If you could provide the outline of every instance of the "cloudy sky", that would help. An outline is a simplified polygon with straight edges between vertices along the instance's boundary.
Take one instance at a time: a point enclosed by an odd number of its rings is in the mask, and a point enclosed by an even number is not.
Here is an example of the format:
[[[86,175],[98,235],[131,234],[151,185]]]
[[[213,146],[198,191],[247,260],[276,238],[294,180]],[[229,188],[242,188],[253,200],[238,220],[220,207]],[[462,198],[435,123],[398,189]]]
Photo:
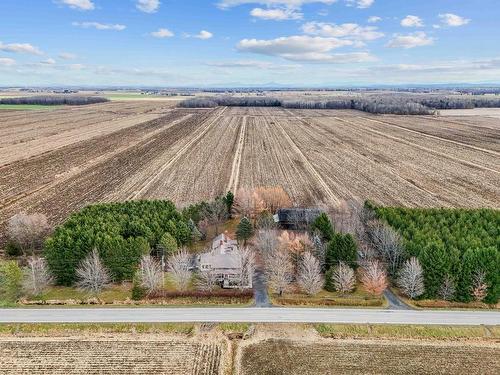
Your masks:
[[[500,0],[70,0],[0,0],[0,85],[104,85],[165,86],[245,85],[278,84],[297,86],[317,86],[428,83],[500,83]]]

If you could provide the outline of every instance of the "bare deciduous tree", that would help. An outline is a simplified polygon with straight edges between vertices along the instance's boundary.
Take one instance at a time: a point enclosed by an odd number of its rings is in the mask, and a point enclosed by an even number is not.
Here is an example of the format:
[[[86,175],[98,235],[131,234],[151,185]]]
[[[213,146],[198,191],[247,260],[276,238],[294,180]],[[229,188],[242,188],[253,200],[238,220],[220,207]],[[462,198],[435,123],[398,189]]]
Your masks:
[[[42,214],[35,214],[29,215],[25,213],[19,213],[10,218],[7,227],[7,232],[10,240],[20,248],[25,255],[29,249],[32,253],[37,249],[41,247],[45,238],[49,234],[50,228],[46,216]]]
[[[375,260],[371,260],[364,263],[361,272],[361,282],[364,286],[365,290],[371,294],[378,296],[382,294],[388,286],[387,275],[385,270],[379,261]]]
[[[227,219],[229,215],[226,203],[221,199],[216,199],[216,200],[208,204],[205,208],[203,213],[203,217],[207,219],[209,223],[215,226],[216,235],[220,234],[218,230],[220,224],[221,224]]]
[[[213,291],[217,286],[217,276],[215,272],[211,269],[207,269],[209,270],[203,270],[198,273],[197,286],[198,290],[209,291]]]
[[[471,290],[471,294],[475,301],[480,302],[487,296],[487,292],[488,286],[486,283],[486,276],[485,272],[481,270],[477,270],[474,274],[473,277],[473,281]]]
[[[298,284],[303,291],[309,295],[314,295],[321,291],[323,284],[323,279],[321,273],[321,267],[319,261],[309,252],[305,252],[302,257],[299,267],[298,276],[297,280]]]
[[[372,244],[379,256],[383,259],[387,266],[391,275],[395,276],[402,262],[403,258],[404,249],[402,245],[402,241],[400,235],[396,231],[386,224],[377,221],[370,226],[370,236]]]
[[[111,279],[108,271],[102,263],[98,251],[94,248],[92,252],[82,261],[79,267],[76,271],[77,280],[77,286],[81,289],[94,294],[98,294],[103,289],[111,282]]]
[[[292,207],[292,202],[289,196],[286,192],[282,187],[260,187],[254,190],[259,202],[260,201],[262,203],[264,210],[267,210],[268,212],[275,213],[279,208],[283,208]]]
[[[402,292],[411,299],[414,299],[419,296],[423,294],[425,290],[424,285],[423,270],[417,258],[416,257],[412,257],[404,263],[400,271],[398,280],[398,284]]]
[[[242,187],[237,190],[235,197],[235,208],[237,212],[244,216],[251,218],[255,217],[257,213],[262,211],[262,205],[259,198],[253,190],[246,188]]]
[[[252,281],[255,269],[255,254],[251,249],[247,247],[242,247],[239,251],[238,255],[240,264],[241,264],[240,273],[238,277],[239,283],[239,287],[242,289],[251,285],[251,281]]]
[[[161,290],[163,286],[164,279],[161,264],[150,255],[143,255],[140,262],[139,273],[139,278],[141,285],[146,291],[148,295],[154,292]]]
[[[439,290],[439,296],[444,300],[451,300],[454,296],[456,291],[454,279],[449,275],[446,275],[441,286]]]
[[[266,274],[269,286],[273,291],[281,296],[283,292],[287,290],[292,280],[293,276],[293,265],[290,259],[288,252],[280,250],[276,251],[266,259]]]
[[[344,262],[340,262],[339,265],[334,268],[332,275],[332,280],[335,290],[343,294],[349,293],[353,291],[355,287],[356,283],[356,279],[355,277],[354,270],[346,264]]]
[[[192,274],[189,268],[190,262],[190,254],[184,249],[182,249],[173,255],[169,258],[167,263],[167,267],[171,275],[172,279],[176,286],[178,290],[182,291],[186,291],[188,289]]]
[[[313,248],[313,253],[320,263],[321,269],[324,270],[326,262],[326,251],[327,245],[323,242],[320,234],[318,233],[314,233],[311,239],[314,249]]]
[[[276,230],[270,229],[260,229],[257,233],[255,239],[255,245],[264,257],[266,257],[270,254],[275,251],[278,246],[278,235]]]
[[[28,258],[27,265],[23,270],[23,288],[24,292],[31,296],[36,296],[41,294],[48,286],[52,284],[53,279],[47,265],[45,259],[40,257],[33,256]]]

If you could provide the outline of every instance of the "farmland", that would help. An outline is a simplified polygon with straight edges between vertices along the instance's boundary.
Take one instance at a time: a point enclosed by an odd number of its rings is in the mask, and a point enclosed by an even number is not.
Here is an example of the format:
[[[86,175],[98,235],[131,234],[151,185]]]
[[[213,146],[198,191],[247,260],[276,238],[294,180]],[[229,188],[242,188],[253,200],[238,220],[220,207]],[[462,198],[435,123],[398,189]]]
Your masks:
[[[500,175],[499,154],[500,124],[494,119],[480,116],[458,117],[373,115],[349,110],[309,110],[297,109],[220,107],[212,109],[193,109],[175,108],[175,101],[130,100],[75,107],[58,108],[51,111],[0,111],[0,224],[19,211],[45,213],[53,224],[61,223],[68,215],[91,203],[151,198],[172,200],[181,205],[208,199],[240,187],[282,185],[296,204],[336,204],[345,199],[369,199],[379,204],[415,207],[485,207],[500,208]]]
[[[281,339],[272,339],[242,348],[241,370],[240,374],[244,375],[257,374],[327,374],[340,372],[344,374],[424,374],[448,373],[459,374],[496,374],[500,367],[498,362],[499,348],[493,344],[458,343],[448,342],[442,343],[419,341],[378,340],[374,341],[350,340],[326,340],[321,342],[296,341]]]
[[[183,374],[210,375],[223,373],[225,349],[224,342],[195,340],[185,337],[150,335],[116,335],[112,337],[94,337],[62,338],[58,337],[19,338],[6,338],[0,339],[0,362],[1,374],[6,369],[8,373],[25,374],[96,374],[100,373],[113,374]]]

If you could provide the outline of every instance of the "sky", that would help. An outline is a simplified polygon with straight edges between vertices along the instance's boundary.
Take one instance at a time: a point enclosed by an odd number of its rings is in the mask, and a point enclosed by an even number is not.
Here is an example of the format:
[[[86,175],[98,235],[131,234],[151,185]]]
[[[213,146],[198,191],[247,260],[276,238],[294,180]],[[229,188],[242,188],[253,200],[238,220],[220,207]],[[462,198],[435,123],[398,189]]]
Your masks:
[[[121,86],[190,87],[272,85],[313,87],[411,84],[500,83],[500,0],[67,0],[0,0],[0,86]]]

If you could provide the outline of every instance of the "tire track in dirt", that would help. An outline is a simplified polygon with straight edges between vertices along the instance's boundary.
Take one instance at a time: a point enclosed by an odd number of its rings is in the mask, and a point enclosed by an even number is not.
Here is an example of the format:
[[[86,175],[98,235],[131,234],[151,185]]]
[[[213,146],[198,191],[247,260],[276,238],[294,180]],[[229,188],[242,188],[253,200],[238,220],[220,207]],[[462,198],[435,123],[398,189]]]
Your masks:
[[[282,125],[277,120],[275,123],[279,128],[291,147],[299,157],[303,160],[303,164],[306,170],[313,176],[324,191],[326,193],[326,197],[336,206],[340,204],[340,201],[330,188],[305,155],[289,135],[284,129]]]
[[[437,155],[471,167],[481,169],[500,174],[500,171],[469,161],[464,160],[435,150],[403,139],[380,132],[376,130],[365,127],[365,129],[376,134],[389,138],[401,143],[420,149],[429,153]],[[469,145],[439,137],[416,131],[411,130],[400,126],[387,123],[380,121],[362,117],[357,117],[360,119],[367,120],[372,122],[379,123],[386,125],[392,126],[403,129],[413,133],[422,134],[431,138],[451,142],[459,145],[465,147],[471,147],[479,151],[485,151],[483,152],[494,154],[492,155],[499,154],[494,151],[478,148],[474,146]],[[336,119],[356,126],[356,123],[345,120],[338,118],[334,118]]]
[[[408,132],[414,133],[438,140],[447,142],[464,147],[474,149],[474,150],[484,152],[496,156],[500,156],[500,153],[495,151],[479,147],[465,143],[460,142],[430,134],[423,131],[419,131],[405,127],[401,125],[397,125],[386,121],[377,120],[365,117],[359,116],[357,118],[361,119],[390,126],[404,130]]]
[[[239,182],[240,170],[242,159],[243,150],[245,141],[247,122],[247,116],[243,116],[240,131],[237,147],[234,157],[232,167],[230,179],[226,189],[226,191],[231,191],[236,194]]]
[[[161,175],[161,174],[178,160],[186,151],[203,137],[214,123],[221,118],[227,107],[223,107],[214,117],[211,121],[207,121],[202,131],[198,135],[193,138],[185,145],[166,163],[159,169],[157,173],[150,178],[140,189],[132,193],[127,199],[131,200],[139,198]]]

